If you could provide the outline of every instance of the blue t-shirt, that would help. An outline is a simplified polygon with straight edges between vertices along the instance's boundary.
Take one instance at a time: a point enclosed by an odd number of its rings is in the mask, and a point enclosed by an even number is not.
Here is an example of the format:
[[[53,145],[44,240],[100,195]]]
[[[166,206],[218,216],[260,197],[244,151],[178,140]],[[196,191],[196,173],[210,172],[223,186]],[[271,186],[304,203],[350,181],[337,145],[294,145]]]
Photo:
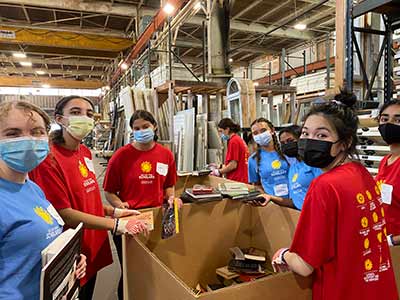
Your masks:
[[[0,300],[17,300],[35,300],[40,299],[41,251],[53,241],[62,231],[62,226],[59,225],[56,219],[59,217],[49,203],[45,198],[44,194],[36,184],[29,180],[22,184],[11,182],[0,178]]]
[[[258,165],[255,152],[249,159],[248,165],[249,171],[249,183],[256,183],[260,182],[264,190],[267,194],[273,195],[285,198],[289,198],[288,183],[288,173],[289,165],[287,161],[280,158],[279,154],[275,151],[271,152],[266,151],[261,148],[260,153],[261,159],[258,168]]]
[[[289,181],[289,195],[297,209],[301,211],[303,204],[308,188],[311,183],[311,181],[322,173],[321,169],[313,167],[306,165],[303,161],[299,161],[295,160],[295,162],[290,162],[289,175],[288,177]]]

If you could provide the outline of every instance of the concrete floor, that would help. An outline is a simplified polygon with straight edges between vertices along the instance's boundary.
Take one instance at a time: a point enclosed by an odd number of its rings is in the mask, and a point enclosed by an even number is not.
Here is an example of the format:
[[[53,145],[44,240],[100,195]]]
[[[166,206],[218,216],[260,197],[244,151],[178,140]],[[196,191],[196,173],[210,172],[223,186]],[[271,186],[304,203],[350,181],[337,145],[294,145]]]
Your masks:
[[[121,273],[119,262],[115,247],[110,233],[109,238],[113,256],[114,263],[100,271],[98,274],[93,300],[118,300],[117,293],[118,280]],[[97,158],[92,152],[94,166],[98,181],[101,191],[103,203],[108,204],[105,198],[103,189],[102,188],[105,172],[105,167],[100,164],[105,162],[105,160],[101,158]]]

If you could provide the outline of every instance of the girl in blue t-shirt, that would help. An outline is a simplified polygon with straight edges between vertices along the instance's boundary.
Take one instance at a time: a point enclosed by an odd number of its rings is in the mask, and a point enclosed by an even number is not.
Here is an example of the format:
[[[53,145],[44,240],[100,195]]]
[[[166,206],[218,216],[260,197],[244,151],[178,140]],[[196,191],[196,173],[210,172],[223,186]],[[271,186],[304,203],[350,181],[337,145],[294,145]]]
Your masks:
[[[248,163],[249,173],[249,183],[253,184],[263,193],[284,198],[288,198],[289,194],[288,181],[288,175],[289,165],[288,161],[282,152],[280,148],[273,124],[265,118],[258,118],[251,125],[251,130],[253,138],[257,145],[257,150],[250,158]]]
[[[289,192],[289,198],[285,199],[276,197],[272,197],[271,200],[277,204],[284,206],[295,208],[301,210],[303,205],[304,199],[312,180],[322,173],[321,169],[308,166],[304,162],[299,156],[297,142],[300,137],[301,129],[298,125],[294,125],[282,129],[279,133],[279,138],[281,145],[282,152],[291,160],[288,174]]]
[[[0,104],[0,264],[1,268],[0,275],[0,299],[23,300],[27,299],[38,300],[40,296],[41,251],[51,243],[63,230],[63,221],[45,197],[41,189],[28,178],[28,173],[45,159],[49,151],[47,132],[50,124],[50,120],[46,113],[39,108],[29,103],[21,101],[14,102],[4,102]],[[82,256],[76,272],[77,278],[83,278],[86,271],[86,257]]]

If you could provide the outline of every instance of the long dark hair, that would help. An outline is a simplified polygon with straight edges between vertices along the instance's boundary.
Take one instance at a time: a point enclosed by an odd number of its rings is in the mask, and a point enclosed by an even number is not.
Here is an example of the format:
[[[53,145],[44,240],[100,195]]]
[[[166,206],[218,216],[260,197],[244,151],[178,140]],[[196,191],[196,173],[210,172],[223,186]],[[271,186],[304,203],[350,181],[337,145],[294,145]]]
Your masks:
[[[87,101],[92,107],[94,110],[94,105],[92,101],[89,99],[85,97],[73,95],[69,96],[66,96],[60,99],[57,103],[55,107],[54,118],[58,115],[63,115],[65,106],[72,100],[75,99],[81,99]],[[65,141],[63,137],[63,130],[64,130],[62,126],[60,126],[61,128],[57,130],[55,130],[50,134],[49,139],[52,143],[57,145],[61,145],[65,143]]]
[[[251,127],[257,123],[262,123],[262,122],[266,123],[273,133],[271,133],[274,145],[274,148],[277,153],[282,160],[287,161],[280,147],[276,133],[273,125],[270,121],[266,119],[261,117],[253,121],[250,126]],[[256,156],[257,166],[258,170],[260,165],[261,159],[261,148],[257,145]]]
[[[226,129],[229,128],[229,131],[234,133],[238,133],[239,132],[241,128],[240,125],[237,124],[233,122],[233,120],[229,118],[222,118],[218,124],[218,128]]]
[[[357,136],[357,132],[359,120],[355,112],[355,106],[357,99],[353,93],[344,89],[342,89],[340,93],[335,96],[333,101],[325,103],[317,104],[313,105],[304,119],[304,123],[311,115],[319,115],[325,118],[332,126],[336,131],[340,140],[348,146],[345,151],[347,156],[354,158],[358,157],[358,152],[356,148],[358,139]]]
[[[301,132],[301,127],[297,125],[292,125],[281,129],[279,132],[279,141],[281,136],[284,133],[288,133],[292,135],[298,140],[300,138]]]
[[[157,126],[157,122],[154,117],[151,113],[145,110],[136,110],[131,117],[129,123],[132,130],[133,130],[133,124],[136,120],[141,119],[142,119],[149,122],[155,127],[156,127],[154,138],[154,142],[158,140],[157,132],[158,130]]]

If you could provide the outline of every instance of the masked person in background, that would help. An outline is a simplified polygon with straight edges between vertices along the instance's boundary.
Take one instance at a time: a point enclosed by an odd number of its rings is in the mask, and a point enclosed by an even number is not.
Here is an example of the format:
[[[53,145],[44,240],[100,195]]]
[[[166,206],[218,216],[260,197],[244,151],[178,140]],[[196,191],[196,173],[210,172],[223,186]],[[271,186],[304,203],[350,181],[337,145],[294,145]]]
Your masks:
[[[77,96],[69,96],[61,99],[57,104],[55,110],[55,121],[61,126],[61,130],[54,131],[50,136],[51,150],[49,156],[35,169],[29,174],[30,178],[42,188],[47,198],[59,213],[65,222],[67,227],[76,227],[81,221],[84,225],[82,249],[88,260],[88,266],[86,275],[81,282],[82,287],[79,296],[79,300],[92,299],[97,273],[102,268],[112,263],[112,259],[107,229],[114,234],[138,234],[147,230],[145,224],[139,221],[118,219],[122,217],[134,214],[137,212],[124,209],[115,209],[110,206],[103,206],[92,160],[91,151],[80,142],[93,128],[93,104],[89,99]],[[109,215],[114,218],[104,218]]]
[[[259,205],[264,206],[270,201],[282,206],[293,208],[301,210],[308,189],[313,179],[320,175],[323,172],[319,168],[308,166],[301,158],[298,153],[298,140],[302,129],[296,125],[283,128],[279,132],[279,138],[283,154],[287,156],[290,164],[288,175],[288,181],[289,197],[285,198],[269,195],[265,195],[264,197],[266,201]]]
[[[249,152],[246,144],[242,138],[237,134],[240,130],[240,126],[236,124],[229,118],[224,118],[219,122],[218,127],[218,131],[222,139],[228,143],[227,151],[226,155],[225,164],[222,168],[215,168],[211,174],[215,176],[220,176],[225,175],[227,179],[228,179],[248,184],[248,164]]]
[[[119,208],[126,208],[137,209],[162,206],[164,204],[173,205],[175,197],[175,186],[177,179],[176,166],[173,154],[170,150],[157,143],[157,123],[153,116],[150,112],[142,110],[137,110],[132,116],[130,120],[130,126],[133,131],[133,141],[116,151],[109,162],[106,173],[103,185],[108,202],[114,207]],[[122,262],[122,242],[120,237],[114,237],[114,241],[119,255],[120,262]],[[123,283],[121,277],[118,292],[119,300],[122,300]],[[178,199],[180,207],[183,203]]]
[[[43,161],[49,153],[48,139],[47,132],[50,126],[50,120],[46,113],[38,107],[27,102],[16,101],[0,103],[0,267],[0,299],[27,300],[27,299],[40,300],[41,251],[46,247],[62,232],[64,223],[54,208],[47,200],[42,190],[28,178],[28,173]],[[76,275],[79,280],[85,275],[86,267],[86,257],[81,255],[81,259],[78,265]]]
[[[251,126],[252,136],[258,147],[255,153],[250,157],[248,166],[249,178],[249,183],[253,184],[263,193],[284,198],[289,198],[288,179],[289,162],[281,151],[274,127],[271,122],[263,118],[259,118],[252,123]]]
[[[390,246],[396,245],[400,245],[400,158],[400,100],[392,100],[387,102],[381,107],[379,115],[379,130],[383,139],[390,147],[390,154],[384,157],[380,164],[378,173],[375,179],[382,192],[382,199],[386,214],[388,237],[388,242]]]
[[[303,276],[313,275],[313,300],[355,299],[372,300],[380,299],[397,300],[398,296],[389,249],[386,238],[386,225],[380,191],[374,180],[367,170],[356,158],[356,153],[358,118],[353,108],[356,102],[356,97],[349,93],[343,92],[335,97],[335,102],[313,106],[306,117],[298,145],[300,155],[307,165],[321,168],[325,172],[313,180],[308,190],[290,249],[281,249],[274,255],[272,263],[276,271],[291,270]]]

